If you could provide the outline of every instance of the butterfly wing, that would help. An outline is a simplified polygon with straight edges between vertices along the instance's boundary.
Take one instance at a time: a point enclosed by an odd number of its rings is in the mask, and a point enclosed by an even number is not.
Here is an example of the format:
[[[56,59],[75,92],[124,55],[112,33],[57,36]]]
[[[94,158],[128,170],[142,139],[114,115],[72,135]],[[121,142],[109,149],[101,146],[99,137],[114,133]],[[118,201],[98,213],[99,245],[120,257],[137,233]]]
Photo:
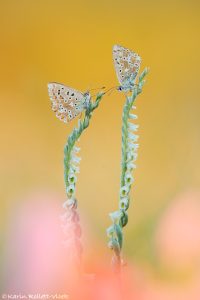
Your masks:
[[[72,120],[73,119],[83,111],[84,107],[84,95],[80,92],[72,88],[66,86],[62,84],[51,82],[53,83],[48,83],[48,91],[52,106],[52,110],[55,112],[57,117],[61,120],[66,123]]]
[[[113,56],[115,68],[118,80],[123,87],[124,83],[132,77],[133,77],[134,80],[139,71],[141,60],[140,56],[136,53],[128,49],[118,45],[114,45],[113,50]]]

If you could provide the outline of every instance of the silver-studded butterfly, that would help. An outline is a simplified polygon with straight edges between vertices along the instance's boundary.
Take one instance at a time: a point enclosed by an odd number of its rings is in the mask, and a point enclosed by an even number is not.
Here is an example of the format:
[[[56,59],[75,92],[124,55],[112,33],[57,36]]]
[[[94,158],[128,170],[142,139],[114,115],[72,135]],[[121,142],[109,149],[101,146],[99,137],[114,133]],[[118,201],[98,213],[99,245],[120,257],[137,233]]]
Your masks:
[[[118,45],[114,45],[113,50],[113,58],[116,72],[118,80],[119,80],[120,86],[118,89],[126,92],[132,90],[134,86],[135,82],[135,80],[139,71],[141,60],[140,56],[136,53],[128,49]]]
[[[89,92],[83,93],[59,83],[53,82],[49,83],[48,84],[48,91],[52,106],[52,110],[56,113],[57,118],[66,123],[71,121],[72,120],[77,116],[85,109],[87,109],[91,99],[90,93]]]

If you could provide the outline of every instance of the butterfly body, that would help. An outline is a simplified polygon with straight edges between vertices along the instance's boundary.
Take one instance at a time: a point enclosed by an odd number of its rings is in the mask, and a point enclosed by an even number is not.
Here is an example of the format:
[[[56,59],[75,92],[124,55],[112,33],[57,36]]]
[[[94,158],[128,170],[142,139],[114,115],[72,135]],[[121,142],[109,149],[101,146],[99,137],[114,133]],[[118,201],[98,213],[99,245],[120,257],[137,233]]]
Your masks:
[[[132,91],[133,88],[135,84],[133,79],[131,78],[126,78],[128,79],[124,80],[123,85],[119,85],[121,86],[117,87],[117,90],[127,92]]]
[[[135,80],[139,71],[141,60],[140,56],[136,53],[128,49],[118,45],[114,45],[113,50],[113,56],[114,64],[118,80],[119,80],[120,85],[118,88],[118,90],[127,92],[132,90],[135,84]]]
[[[56,113],[57,118],[66,123],[70,121],[80,114],[83,110],[87,109],[90,103],[91,99],[90,93],[89,92],[83,93],[59,83],[53,82],[52,82],[48,84],[48,91],[52,106],[52,110]]]

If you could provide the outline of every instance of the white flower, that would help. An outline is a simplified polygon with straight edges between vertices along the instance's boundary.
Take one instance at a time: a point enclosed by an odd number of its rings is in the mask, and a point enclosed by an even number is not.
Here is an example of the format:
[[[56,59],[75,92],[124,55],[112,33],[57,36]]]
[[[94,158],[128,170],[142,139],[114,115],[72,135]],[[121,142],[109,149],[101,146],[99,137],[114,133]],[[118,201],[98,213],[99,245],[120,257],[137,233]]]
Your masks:
[[[68,208],[73,206],[76,205],[76,201],[77,202],[75,198],[69,198],[71,199],[67,199],[63,204],[63,208],[65,209],[69,209]]]
[[[112,224],[106,231],[107,233],[107,235],[110,239],[112,237],[114,233],[114,228]]]
[[[71,185],[72,184],[76,183],[77,179],[76,175],[74,173],[70,173],[68,177],[68,181]]]
[[[113,223],[118,223],[122,215],[120,211],[114,211],[116,212],[109,213],[110,218],[112,219]]]
[[[113,249],[113,244],[112,240],[108,242],[108,247],[109,249]]]
[[[128,132],[128,137],[131,141],[136,142],[138,140],[139,136],[132,133],[133,132]]]
[[[137,115],[133,114],[129,114],[129,118],[134,120],[138,118]]]
[[[133,131],[137,131],[139,127],[139,125],[134,124],[130,122],[128,122],[128,128]]]
[[[131,161],[127,163],[127,170],[131,171],[130,172],[137,167],[136,166],[132,161]]]
[[[72,184],[68,186],[66,190],[67,194],[71,196],[74,194],[75,190],[75,186]]]
[[[128,197],[123,197],[125,198],[121,198],[119,204],[119,208],[122,209],[127,209],[129,205],[129,201]]]
[[[131,185],[133,183],[134,179],[132,175],[131,176],[131,172],[130,174],[129,172],[125,174],[125,182],[127,185]]]
[[[70,169],[70,173],[76,172],[74,173],[80,173],[80,169],[79,166],[77,166],[73,164],[72,163]]]
[[[80,151],[80,147],[74,146],[72,151],[75,153],[78,153]]]
[[[127,160],[128,162],[131,161],[136,161],[136,160],[138,156],[138,154],[134,152],[128,152],[127,156]]]
[[[135,144],[135,143],[128,142],[128,149],[130,150],[137,151],[138,147],[139,149],[139,144]]]
[[[81,158],[76,156],[73,154],[72,155],[71,161],[75,163],[79,164],[81,160]]]
[[[122,186],[120,190],[120,193],[121,197],[124,197],[128,195],[130,189],[129,186],[125,185],[126,186]]]

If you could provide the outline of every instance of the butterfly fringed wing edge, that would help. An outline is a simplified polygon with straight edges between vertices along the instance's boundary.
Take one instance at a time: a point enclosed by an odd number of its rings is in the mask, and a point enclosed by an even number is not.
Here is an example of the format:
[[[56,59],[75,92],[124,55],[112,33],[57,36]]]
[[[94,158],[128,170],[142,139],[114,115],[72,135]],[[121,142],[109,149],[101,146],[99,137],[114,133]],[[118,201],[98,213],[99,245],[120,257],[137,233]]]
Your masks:
[[[139,72],[141,61],[141,57],[135,52],[129,49],[122,46],[116,44],[116,45],[113,46],[113,52],[112,50],[114,65],[115,69],[118,80],[120,84],[118,88],[118,90],[126,92],[131,91],[134,87],[136,78]]]
[[[57,118],[65,123],[69,123],[71,121],[83,112],[85,108],[86,104],[86,95],[81,92],[76,90],[77,89],[72,88],[60,83],[54,82],[49,82],[47,86],[48,86],[48,92],[51,102],[52,109],[56,115]]]

